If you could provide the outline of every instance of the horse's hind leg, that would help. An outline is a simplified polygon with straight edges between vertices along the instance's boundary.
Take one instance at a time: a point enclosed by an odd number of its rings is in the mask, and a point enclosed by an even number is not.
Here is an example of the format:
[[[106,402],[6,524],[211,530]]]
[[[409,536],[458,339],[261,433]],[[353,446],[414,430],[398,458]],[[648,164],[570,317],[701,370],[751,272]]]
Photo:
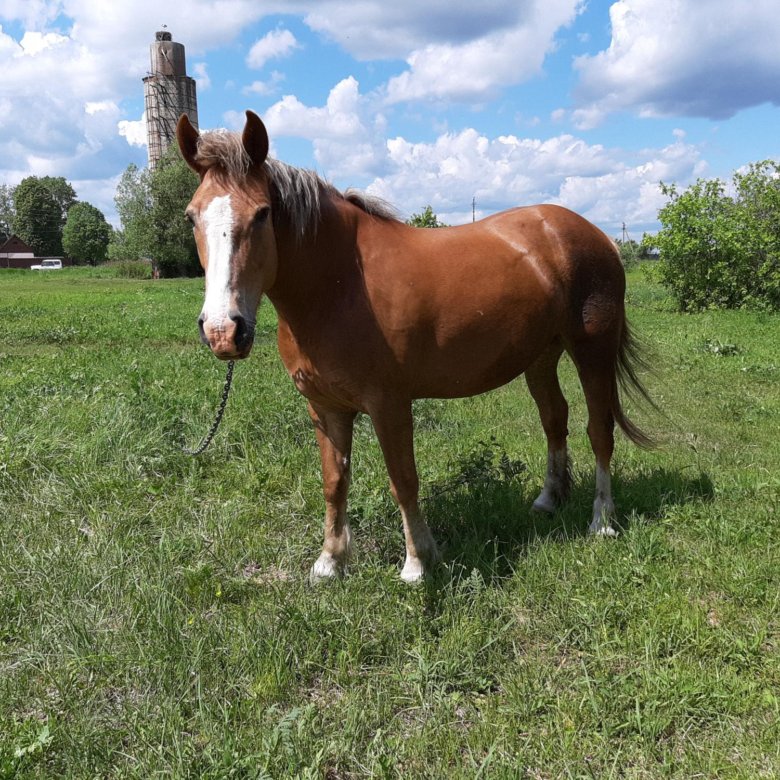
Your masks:
[[[611,343],[611,339],[607,336],[576,347],[573,355],[584,391],[588,412],[588,434],[596,461],[596,487],[592,519],[589,528],[590,533],[614,537],[615,531],[612,525],[615,513],[611,490],[610,464],[614,448],[614,428],[615,422],[612,409],[617,391],[615,369],[617,347]]]
[[[563,350],[559,344],[555,344],[542,354],[525,372],[526,381],[530,392],[538,408],[543,428],[546,434],[548,447],[546,475],[542,491],[533,504],[533,509],[542,512],[553,512],[569,495],[571,484],[569,460],[567,451],[568,421],[568,405],[561,391],[557,374],[557,366]]]

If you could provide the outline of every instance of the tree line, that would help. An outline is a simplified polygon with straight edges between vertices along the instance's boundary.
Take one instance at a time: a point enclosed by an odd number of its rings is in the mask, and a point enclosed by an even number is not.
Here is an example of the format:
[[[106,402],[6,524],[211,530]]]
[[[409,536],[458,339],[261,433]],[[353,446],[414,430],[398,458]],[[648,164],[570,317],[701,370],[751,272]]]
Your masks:
[[[184,217],[184,210],[198,184],[197,177],[183,161],[176,146],[172,146],[153,171],[130,164],[122,175],[114,198],[121,225],[117,231],[107,222],[102,212],[90,203],[78,201],[71,184],[63,177],[26,177],[16,186],[0,185],[0,240],[15,234],[31,247],[37,256],[65,256],[77,262],[95,264],[111,260],[150,259],[164,277],[197,274],[200,268],[192,232]]]
[[[657,234],[644,236],[641,246],[630,240],[620,247],[625,263],[649,254],[659,257],[656,269],[660,281],[668,288],[682,311],[694,311],[709,307],[733,308],[747,306],[780,309],[780,163],[762,160],[734,174],[731,182],[701,179],[683,191],[673,184],[659,183],[668,200],[657,215],[662,227]],[[122,174],[114,198],[121,226],[115,231],[95,206],[77,201],[73,188],[63,177],[26,177],[16,188],[0,184],[0,234],[17,234],[41,256],[62,254],[82,262],[151,259],[162,276],[192,275],[201,272],[191,228],[184,219],[184,211],[198,184],[197,176],[187,167],[174,143],[153,171],[131,164]],[[430,205],[409,219],[407,224],[427,228],[444,227]]]
[[[47,176],[41,177],[31,176],[25,178],[16,186],[0,185],[0,235],[7,237],[15,234],[31,247],[37,256],[66,256],[78,262],[100,263],[106,259],[108,246],[113,231],[101,211],[91,204],[77,200],[73,187],[65,178]]]

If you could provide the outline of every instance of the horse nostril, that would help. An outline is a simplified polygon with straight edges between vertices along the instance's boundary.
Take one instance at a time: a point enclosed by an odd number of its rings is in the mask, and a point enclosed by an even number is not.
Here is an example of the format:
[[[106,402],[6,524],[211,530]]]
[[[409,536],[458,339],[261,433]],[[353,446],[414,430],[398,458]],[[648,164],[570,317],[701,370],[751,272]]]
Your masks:
[[[206,317],[202,314],[198,318],[197,322],[199,330],[200,338],[203,344],[208,345],[209,343],[207,337],[205,333],[204,325]]]
[[[234,341],[235,345],[238,350],[243,350],[251,343],[252,335],[244,317],[240,315],[231,315],[231,318],[235,324],[235,330]]]

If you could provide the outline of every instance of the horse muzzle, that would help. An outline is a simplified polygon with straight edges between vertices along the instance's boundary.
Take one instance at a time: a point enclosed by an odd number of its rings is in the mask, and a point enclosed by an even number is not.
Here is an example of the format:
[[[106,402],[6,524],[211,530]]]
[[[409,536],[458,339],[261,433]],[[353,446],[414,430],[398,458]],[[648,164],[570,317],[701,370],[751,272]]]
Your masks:
[[[249,322],[241,315],[237,313],[230,313],[228,317],[217,320],[211,320],[202,313],[198,319],[198,324],[201,341],[208,346],[216,357],[223,360],[230,360],[243,359],[249,355],[254,341],[254,324]]]

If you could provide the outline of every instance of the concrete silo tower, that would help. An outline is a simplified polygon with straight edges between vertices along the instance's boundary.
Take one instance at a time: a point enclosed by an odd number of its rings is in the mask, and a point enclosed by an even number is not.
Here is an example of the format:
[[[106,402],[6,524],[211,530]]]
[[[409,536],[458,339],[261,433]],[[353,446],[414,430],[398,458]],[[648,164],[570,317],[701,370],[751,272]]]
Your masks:
[[[185,49],[181,43],[173,42],[171,32],[159,31],[150,47],[151,61],[150,74],[143,79],[146,117],[149,167],[153,169],[175,137],[176,124],[180,115],[186,113],[195,127],[198,127],[196,84],[193,78],[186,75]]]

